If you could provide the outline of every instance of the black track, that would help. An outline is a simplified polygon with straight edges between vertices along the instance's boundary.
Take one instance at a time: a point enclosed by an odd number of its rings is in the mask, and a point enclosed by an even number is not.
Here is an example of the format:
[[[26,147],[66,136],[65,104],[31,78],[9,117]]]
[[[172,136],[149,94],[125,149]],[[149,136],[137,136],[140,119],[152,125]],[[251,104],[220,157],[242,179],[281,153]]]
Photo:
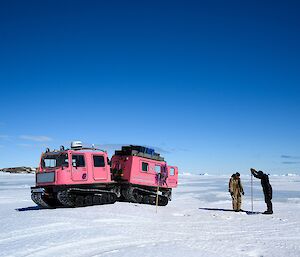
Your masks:
[[[33,193],[31,194],[31,198],[39,207],[46,208],[52,208],[56,207],[57,203],[56,205],[55,200],[44,194],[40,193]]]
[[[156,196],[157,198],[156,192],[143,189],[137,187],[129,186],[130,187],[123,188],[121,192],[126,201],[130,202],[148,204],[152,205],[156,205]],[[161,206],[166,206],[168,203],[168,199],[166,196],[162,195],[158,195],[158,205]]]
[[[116,202],[117,198],[117,197],[116,193],[101,190],[93,189],[92,189],[71,188],[66,190],[60,191],[57,194],[57,198],[58,200],[63,206],[68,207],[82,207],[95,205],[112,204]]]
[[[46,194],[38,192],[39,193],[33,192],[31,196],[32,200],[40,207],[45,208],[68,207],[82,207],[96,205],[111,204],[116,203],[117,197],[116,193],[108,191],[93,189],[70,188],[68,189],[59,191],[57,194],[51,193],[53,194]]]

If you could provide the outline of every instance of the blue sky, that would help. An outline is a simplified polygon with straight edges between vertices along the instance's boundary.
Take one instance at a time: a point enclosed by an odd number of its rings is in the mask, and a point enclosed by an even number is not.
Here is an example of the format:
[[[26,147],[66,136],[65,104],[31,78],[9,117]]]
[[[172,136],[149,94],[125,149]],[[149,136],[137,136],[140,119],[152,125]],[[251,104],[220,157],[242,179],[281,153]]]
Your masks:
[[[300,102],[300,20],[299,16],[300,4],[295,1],[42,1],[1,1],[0,9],[0,167],[27,165],[36,166],[41,153],[46,146],[57,148],[62,144],[68,145],[70,141],[80,139],[88,144],[97,143],[111,151],[121,144],[137,144],[153,146],[161,150],[169,163],[179,166],[181,171],[199,173],[228,173],[236,171],[246,174],[251,166],[272,173],[300,172],[300,124],[299,120]]]

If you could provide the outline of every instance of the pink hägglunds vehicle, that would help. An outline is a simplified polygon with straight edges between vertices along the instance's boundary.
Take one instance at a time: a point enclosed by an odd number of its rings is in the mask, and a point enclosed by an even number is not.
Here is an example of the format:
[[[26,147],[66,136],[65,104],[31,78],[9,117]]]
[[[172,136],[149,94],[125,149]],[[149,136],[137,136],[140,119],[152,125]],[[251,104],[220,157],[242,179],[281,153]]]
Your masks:
[[[157,194],[158,196],[158,204],[162,206],[166,205],[171,198],[172,188],[177,187],[178,175],[178,169],[174,166],[168,166],[162,157],[151,149],[139,146],[123,146],[121,151],[116,151],[110,162],[106,151],[101,150],[93,147],[89,148],[83,147],[80,141],[76,141],[71,144],[71,149],[66,149],[62,146],[58,152],[57,150],[51,151],[48,149],[42,154],[39,168],[36,174],[36,186],[31,188],[32,199],[38,206],[46,208],[57,207],[61,206],[68,207],[75,207],[114,203],[118,200],[140,203],[151,204],[155,204]]]
[[[160,194],[158,200],[158,205],[167,205],[168,201],[171,200],[172,188],[177,187],[178,175],[178,168],[174,166],[168,166],[162,157],[151,149],[144,147],[130,145],[132,146],[124,146],[121,151],[116,151],[111,161],[111,165],[113,176],[115,181],[118,181],[121,188],[121,194],[124,199],[131,202],[145,203],[150,204],[155,204],[157,192],[158,190]]]

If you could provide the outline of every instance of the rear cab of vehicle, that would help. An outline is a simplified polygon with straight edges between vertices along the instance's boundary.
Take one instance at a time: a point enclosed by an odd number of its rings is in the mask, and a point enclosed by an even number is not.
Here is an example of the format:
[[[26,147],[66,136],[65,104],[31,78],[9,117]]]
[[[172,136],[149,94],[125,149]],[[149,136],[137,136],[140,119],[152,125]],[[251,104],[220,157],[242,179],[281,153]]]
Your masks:
[[[163,188],[173,188],[177,187],[178,179],[178,168],[175,166],[168,166],[166,162],[159,154],[154,152],[154,150],[139,146],[124,146],[121,151],[116,151],[115,155],[112,158],[112,169],[114,176],[117,180],[137,185],[153,187],[157,187],[158,185]]]

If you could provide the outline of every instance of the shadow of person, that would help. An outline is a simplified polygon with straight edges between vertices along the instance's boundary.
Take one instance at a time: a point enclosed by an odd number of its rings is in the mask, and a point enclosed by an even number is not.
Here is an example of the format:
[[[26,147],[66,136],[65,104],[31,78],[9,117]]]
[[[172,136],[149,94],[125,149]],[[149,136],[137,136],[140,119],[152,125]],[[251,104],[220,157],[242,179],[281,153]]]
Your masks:
[[[232,209],[216,208],[197,208],[200,210],[214,211],[229,212],[236,212]],[[262,214],[262,212],[254,212],[250,211],[240,210],[240,212],[243,212],[247,214],[248,215],[258,214]]]

